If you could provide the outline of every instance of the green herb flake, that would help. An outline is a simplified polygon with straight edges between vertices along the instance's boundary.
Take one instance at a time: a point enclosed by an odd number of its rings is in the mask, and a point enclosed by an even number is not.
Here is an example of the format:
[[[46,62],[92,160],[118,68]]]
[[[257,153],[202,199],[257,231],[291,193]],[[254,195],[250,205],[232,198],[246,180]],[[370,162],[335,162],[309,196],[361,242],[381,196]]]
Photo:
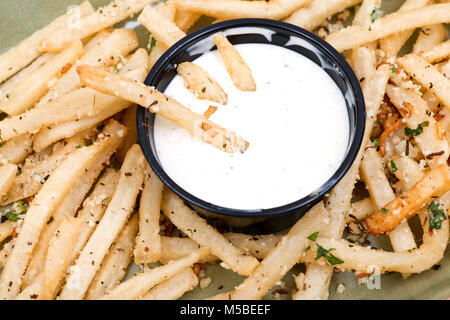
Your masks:
[[[306,238],[310,240],[312,241],[316,241],[317,238],[319,234],[319,232],[315,232],[313,233]]]
[[[378,7],[374,7],[374,8],[371,13],[370,18],[371,16],[371,21],[372,23],[376,20],[380,18],[381,13],[381,9]]]
[[[417,136],[423,133],[423,128],[429,126],[429,121],[425,121],[418,125],[419,126],[415,129],[412,129],[408,127],[406,127],[404,131],[405,135],[410,136]]]
[[[329,254],[323,257],[332,265],[343,264],[344,262],[344,261],[340,259],[333,255],[334,254],[329,253]]]
[[[78,145],[74,148],[79,149],[81,148],[81,145]]]
[[[311,249],[311,246],[307,246],[309,247],[306,247],[305,252],[306,252]]]
[[[156,39],[153,37],[152,36],[150,43],[150,47],[148,53],[150,54],[153,48],[155,47],[156,43]]]
[[[93,144],[93,140],[91,139],[85,139],[85,146],[88,147],[92,145]]]
[[[381,208],[382,213],[386,214],[390,211],[389,210],[385,208]]]
[[[115,73],[119,73],[119,70],[117,66],[115,65],[113,66],[112,67],[112,71]]]
[[[317,244],[316,244],[318,248],[317,253],[315,260],[317,260],[323,257],[332,265],[341,264],[345,262],[341,260],[329,252],[335,250],[335,248],[328,249],[328,250],[322,247],[321,245]]]
[[[20,219],[18,214],[14,212],[10,211],[8,212],[6,212],[5,215],[6,218],[11,221],[18,221]]]
[[[10,93],[6,94],[6,99],[9,99],[10,98],[10,94],[8,94]]]
[[[438,201],[434,201],[428,206],[429,216],[429,226],[430,230],[435,229],[441,229],[442,225],[442,223],[446,218],[442,205],[443,204]]]
[[[396,172],[398,169],[394,161],[390,161],[390,165],[393,172]]]
[[[397,68],[395,67],[394,66],[391,70],[392,73],[396,73],[397,72]]]
[[[379,146],[379,138],[372,138],[371,140],[374,145],[375,148],[378,148]]]
[[[19,206],[20,212],[21,210],[20,214],[23,214],[27,212],[27,208],[24,202],[25,201],[19,200],[17,203],[16,201],[18,208]]]

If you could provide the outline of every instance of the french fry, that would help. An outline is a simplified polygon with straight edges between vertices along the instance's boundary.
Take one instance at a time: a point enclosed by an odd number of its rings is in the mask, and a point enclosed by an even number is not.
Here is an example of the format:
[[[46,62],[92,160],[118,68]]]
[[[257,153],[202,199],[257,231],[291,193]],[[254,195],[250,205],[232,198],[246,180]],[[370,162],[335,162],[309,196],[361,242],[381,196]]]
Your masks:
[[[90,286],[85,298],[91,300],[101,297],[110,290],[117,286],[125,274],[127,267],[132,259],[133,251],[133,243],[138,230],[138,215],[134,215],[128,222],[102,262],[101,268],[97,273],[94,280]]]
[[[45,54],[41,56],[34,61],[29,65],[13,76],[3,83],[0,87],[0,101],[4,99],[9,92],[19,83],[54,57],[54,54]]]
[[[40,298],[43,287],[42,288],[43,283],[44,275],[42,272],[38,277],[33,283],[26,287],[16,296],[15,300],[36,300]]]
[[[31,153],[32,149],[32,143],[31,134],[24,134],[16,137],[0,144],[0,164],[12,163],[16,163],[17,164],[21,162]]]
[[[161,242],[161,255],[159,260],[162,264],[166,264],[173,260],[177,260],[187,256],[200,248],[200,245],[190,238],[186,238],[170,237],[162,236],[160,240]],[[215,256],[210,254],[198,261],[204,263],[209,263],[217,261],[219,259]]]
[[[83,48],[85,52],[88,52],[98,46],[110,36],[113,31],[113,29],[105,29],[97,33],[90,38],[87,38],[82,41],[84,46]]]
[[[185,269],[198,261],[209,253],[209,248],[202,247],[188,256],[179,260],[173,261],[166,265],[149,270],[143,273],[138,274],[126,281],[122,283],[101,297],[102,300],[108,300],[125,299],[132,300],[144,296],[146,292],[156,285],[175,276]]]
[[[121,163],[123,163],[125,157],[130,147],[138,142],[138,138],[136,122],[136,118],[137,106],[133,105],[123,111],[122,116],[121,122],[124,126],[128,128],[128,133],[123,142],[117,151],[115,155],[115,159]]]
[[[155,7],[155,10],[162,14],[165,17],[170,21],[174,21],[175,20],[176,12],[176,7],[174,3],[170,1],[166,1],[168,2],[160,3]]]
[[[232,270],[242,275],[248,275],[258,266],[259,262],[254,257],[248,256],[242,250],[235,247],[225,238],[212,227],[203,219],[185,205],[181,199],[171,192],[165,190],[162,202],[162,210],[167,217],[174,225],[199,244],[203,246],[215,245],[211,247],[211,253],[217,256]]]
[[[351,26],[330,34],[326,39],[333,47],[340,52],[386,37],[392,34],[416,28],[434,24],[450,22],[450,4],[434,4],[422,8],[392,13],[381,18],[369,29],[361,26]]]
[[[48,82],[58,74],[67,65],[74,62],[77,58],[81,56],[83,52],[81,41],[75,41],[62,52],[54,57],[48,62],[33,72],[20,82],[6,94],[5,98],[0,103],[0,110],[10,115],[17,115],[33,106],[48,90]]]
[[[56,293],[56,290],[61,279],[64,275],[66,269],[69,263],[70,253],[79,231],[81,227],[81,220],[71,217],[67,217],[63,219],[53,237],[50,241],[44,269],[44,276],[41,295],[39,298],[45,300],[53,299]]]
[[[231,292],[231,300],[254,299],[261,299],[298,261],[303,254],[308,245],[309,241],[307,237],[316,232],[325,228],[329,222],[329,215],[322,202],[314,207],[290,229],[287,235],[283,236],[276,246],[264,259],[261,263],[235,290]]]
[[[450,79],[447,78],[441,73],[432,65],[422,58],[418,56],[413,54],[408,55],[404,56],[397,59],[397,63],[409,74],[426,88],[432,92],[450,109]]]
[[[182,9],[183,8],[180,8],[176,10],[175,17],[174,21],[178,28],[184,32],[187,32],[195,23],[201,16],[202,15],[194,12],[190,12]]]
[[[387,37],[380,39],[380,48],[385,54],[386,59],[396,56],[402,47],[411,36],[414,30],[410,29],[412,30],[407,30],[402,32],[398,32],[391,35]],[[398,12],[421,8],[429,4],[430,0],[406,0],[399,9]]]
[[[185,36],[185,33],[178,28],[175,23],[168,19],[165,15],[154,9],[150,6],[146,6],[138,19],[145,27],[158,41],[162,41],[167,47],[170,47]]]
[[[141,195],[139,211],[139,233],[136,239],[136,246],[134,252],[134,259],[136,264],[149,263],[158,261],[161,254],[161,242],[159,232],[159,223],[162,193],[164,185],[154,173],[147,163],[144,181],[144,188]]]
[[[162,42],[155,40],[156,41],[155,45],[151,48],[150,55],[150,64],[153,66],[162,55],[167,49],[167,48]],[[154,39],[156,38],[152,38],[150,39]]]
[[[18,169],[18,166],[15,164],[6,164],[2,166],[0,166],[0,197],[6,195],[6,194],[12,185]]]
[[[322,265],[307,263],[306,266],[306,271],[305,275],[301,274],[303,278],[299,287],[300,283],[297,284],[298,291],[292,295],[292,300],[306,300],[327,299],[329,294],[328,291],[328,285],[317,285],[320,284],[325,283],[325,284],[329,283],[332,274],[328,265]],[[296,276],[299,277],[300,275]]]
[[[238,151],[243,152],[248,148],[249,143],[234,133],[227,130],[208,120],[204,117],[193,112],[179,103],[175,100],[159,92],[154,87],[148,87],[141,83],[132,81],[120,76],[106,72],[100,69],[88,66],[79,66],[77,69],[81,80],[84,84],[100,92],[117,96],[149,109],[153,112],[177,124],[186,130],[195,137],[201,137],[203,141],[212,145],[221,150],[231,153]]]
[[[450,57],[450,40],[447,40],[447,41],[437,44],[433,47],[429,49],[429,50],[422,53],[421,54],[422,57],[430,63],[434,63],[439,62],[446,59]]]
[[[17,225],[17,223],[13,221],[6,221],[2,223],[0,223],[0,242],[2,242],[12,234]]]
[[[261,235],[255,236],[251,235],[247,235],[239,233],[227,233],[223,235],[234,245],[240,248],[246,252],[259,259],[264,259],[269,253],[278,243],[282,238],[281,236],[273,235]]]
[[[442,164],[446,163],[449,156],[449,147],[442,130],[428,109],[427,103],[413,90],[408,90],[388,85],[386,91],[392,103],[400,110],[404,110],[406,105],[413,109],[411,113],[405,118],[407,126],[412,129],[415,129],[423,125],[423,132],[419,135],[415,137],[415,141],[425,157],[425,159],[430,167],[434,168]],[[424,125],[426,122],[427,126]]]
[[[125,56],[133,50],[137,48],[138,44],[137,36],[133,30],[125,29],[115,29],[106,39],[83,55],[77,63],[72,65],[69,70],[62,75],[50,89],[48,93],[39,101],[37,107],[57,98],[71,91],[78,89],[82,87],[76,71],[76,65],[84,64],[103,67],[119,64],[121,61],[120,57]]]
[[[188,11],[199,13],[209,16],[226,19],[243,18],[258,18],[281,19],[286,17],[299,8],[310,3],[312,0],[271,0],[267,2],[246,2],[234,0],[217,0],[213,1],[197,0],[174,0],[174,1],[178,8],[182,8]]]
[[[284,21],[299,26],[308,30],[312,30],[317,27],[321,24],[329,17],[349,7],[359,4],[363,0],[314,0],[307,6],[296,11],[288,18]]]
[[[199,99],[204,99],[216,102],[223,105],[226,105],[228,100],[227,94],[225,92],[218,82],[213,79],[209,74],[196,64],[189,62],[184,62],[179,65],[177,69],[178,73],[184,80],[186,87]]]
[[[349,214],[346,219],[346,223],[361,221],[362,220],[374,212],[375,212],[376,208],[373,202],[370,198],[371,197],[352,203],[350,209]]]
[[[62,50],[67,44],[76,39],[83,39],[113,25],[142,10],[145,6],[156,2],[156,0],[125,0],[117,1],[118,0],[110,2],[107,6],[99,8],[97,11],[79,20],[77,24],[73,25],[69,24],[49,35],[39,43],[39,50],[46,52],[57,52]]]
[[[447,165],[443,164],[428,172],[423,179],[418,182],[409,190],[390,202],[381,209],[369,217],[364,220],[370,233],[374,235],[383,234],[391,231],[405,219],[409,218],[416,214],[418,210],[426,206],[434,200],[434,198],[439,197],[450,190],[450,179]]]
[[[442,24],[438,24],[422,28],[414,45],[412,53],[417,54],[421,54],[426,52],[446,39],[447,35],[447,32],[445,28]]]
[[[0,279],[0,296],[5,299],[10,299],[15,297],[19,292],[22,281],[22,277],[32,252],[35,247],[41,232],[51,215],[68,192],[75,184],[76,182],[95,161],[96,157],[100,155],[112,139],[109,137],[87,148],[82,148],[73,153],[62,162],[49,178],[40,191],[31,203],[26,215],[12,253],[7,260]]]
[[[214,37],[214,41],[227,69],[227,71],[231,78],[235,86],[239,89],[243,91],[256,91],[256,85],[252,75],[251,71],[246,63],[237,50],[228,40],[222,33]]]
[[[144,169],[145,159],[138,145],[134,145],[129,151],[120,171],[120,177],[112,199],[103,217],[78,258],[76,264],[72,267],[64,287],[61,292],[59,299],[65,300],[82,299],[85,295],[92,281],[111,245],[125,224],[134,207],[139,190],[143,182],[144,176]]]
[[[401,182],[404,186],[405,190],[408,190],[414,186],[418,181],[422,179],[425,174],[425,172],[421,169],[419,164],[414,160],[406,156],[402,156],[394,160],[397,169],[394,173],[395,175]]]
[[[142,300],[175,300],[183,296],[187,292],[192,290],[197,286],[199,281],[198,278],[191,268],[187,268],[174,277],[163,282],[159,284],[152,289],[142,297]]]
[[[42,29],[37,31],[19,44],[0,55],[0,83],[7,79],[14,74],[40,56],[41,52],[38,50],[38,46],[41,41],[58,30],[64,27],[69,23],[75,23],[84,16],[91,14],[94,10],[89,1],[85,1],[65,14],[64,14]]]
[[[49,243],[51,238],[62,221],[67,216],[74,216],[82,203],[86,195],[92,187],[97,178],[101,172],[108,163],[111,156],[120,144],[127,129],[114,120],[110,120],[102,133],[104,137],[109,137],[108,145],[91,166],[79,180],[71,191],[66,195],[52,215],[52,220],[42,231],[38,243],[33,251],[33,255],[23,279],[24,286],[30,285],[41,271],[44,265],[45,258]]]
[[[0,249],[0,265],[2,268],[3,269],[6,264],[6,261],[13,249],[16,241],[16,238],[14,238],[9,241],[10,242],[5,243],[2,249]]]
[[[84,118],[77,121],[64,122],[50,127],[44,127],[33,137],[33,147],[36,152],[42,150],[54,142],[72,136],[77,133],[93,126],[101,122],[126,108],[130,106],[130,102],[117,98],[112,100],[109,106],[102,107],[102,111],[95,115]],[[124,66],[119,72],[119,74],[141,81],[145,79],[149,69],[149,61],[147,53],[144,49],[138,49],[127,61]],[[118,151],[118,158],[122,162],[125,155],[121,150],[127,152],[131,144],[122,144]],[[125,139],[131,142],[137,134],[135,136],[131,127],[129,127],[129,133],[130,137],[127,135]],[[135,127],[135,116],[134,119],[129,119],[130,122],[125,123],[128,125],[133,121]]]

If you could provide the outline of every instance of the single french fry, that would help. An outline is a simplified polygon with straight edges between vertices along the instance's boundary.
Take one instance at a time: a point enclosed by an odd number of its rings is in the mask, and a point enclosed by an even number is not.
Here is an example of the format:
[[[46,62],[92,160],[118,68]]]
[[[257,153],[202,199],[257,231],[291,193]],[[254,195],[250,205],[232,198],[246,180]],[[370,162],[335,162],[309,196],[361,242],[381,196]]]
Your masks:
[[[430,63],[434,63],[439,62],[446,59],[450,57],[450,40],[447,40],[447,41],[437,44],[433,47],[426,51],[422,53],[421,52],[421,56]]]
[[[390,66],[383,65],[378,68],[376,72],[363,82],[363,93],[365,98],[366,108],[366,125],[361,147],[352,166],[347,173],[341,180],[332,190],[328,199],[325,204],[330,213],[331,220],[329,225],[322,234],[331,238],[340,238],[344,230],[347,213],[350,209],[352,193],[359,172],[359,168],[364,152],[365,148],[369,143],[372,130],[382,101],[384,96],[387,83],[391,73]],[[326,299],[328,296],[328,289],[333,271],[333,267],[314,264],[307,264],[307,270],[305,276],[305,283],[315,283],[315,286],[308,287],[296,293],[296,299]]]
[[[155,7],[155,10],[162,14],[165,17],[170,21],[174,21],[175,20],[176,12],[176,7],[174,3],[170,1],[166,1],[168,2],[160,3]]]
[[[134,259],[136,264],[149,263],[158,261],[161,254],[161,242],[159,232],[159,222],[163,189],[164,185],[163,184],[147,164],[146,169],[144,183],[144,188],[141,195],[139,211],[139,233],[136,239],[136,246],[134,252]]]
[[[111,300],[122,299],[133,300],[143,296],[154,286],[179,274],[180,272],[198,261],[209,253],[209,248],[202,247],[188,256],[179,260],[173,261],[166,265],[149,270],[143,273],[138,274],[126,281],[122,283],[107,293],[99,299],[106,300]]]
[[[228,40],[222,33],[214,37],[214,41],[223,60],[227,69],[227,71],[231,78],[235,86],[239,89],[243,91],[256,91],[256,85],[252,75],[251,71],[246,63],[237,50]]]
[[[43,289],[42,284],[43,286],[44,273],[40,273],[35,281],[28,286],[23,289],[16,297],[15,300],[35,300],[40,299],[42,290]]]
[[[17,115],[33,106],[48,90],[48,82],[58,74],[65,66],[74,62],[77,58],[81,56],[83,52],[81,41],[75,41],[61,53],[55,56],[49,61],[33,72],[12,88],[2,101],[0,101],[0,110],[10,115]]]
[[[174,225],[199,244],[203,246],[208,246],[214,244],[211,248],[211,253],[217,256],[232,270],[242,275],[248,275],[258,266],[259,262],[254,257],[248,256],[240,249],[235,247],[225,238],[212,227],[203,219],[185,205],[181,199],[173,193],[166,190],[163,197],[162,206],[163,212]]]
[[[330,34],[326,39],[333,47],[340,52],[383,38],[395,33],[416,28],[434,24],[450,22],[450,4],[434,4],[422,8],[396,12],[385,16],[377,20],[370,29],[356,25],[345,28]]]
[[[122,116],[121,122],[124,126],[128,128],[128,133],[123,142],[117,151],[115,155],[115,159],[121,163],[124,161],[126,154],[131,146],[138,143],[138,138],[136,122],[136,118],[137,106],[133,105],[123,111]]]
[[[385,54],[386,59],[396,56],[402,47],[411,36],[414,30],[412,29],[401,32],[394,33],[387,37],[380,39],[380,48]],[[398,12],[421,8],[429,4],[430,0],[406,0],[399,9]]]
[[[199,282],[198,278],[191,268],[187,268],[174,277],[163,282],[159,284],[152,289],[142,297],[142,300],[175,300],[183,296],[186,292],[190,291],[196,287]]]
[[[84,54],[77,63],[72,65],[69,70],[62,75],[50,89],[48,93],[41,99],[36,107],[38,107],[71,91],[81,88],[82,86],[76,71],[76,66],[82,64],[105,67],[121,63],[120,57],[126,56],[128,53],[137,48],[138,44],[137,36],[133,30],[120,28],[115,30],[104,40],[99,44]]]
[[[163,236],[160,238],[161,244],[161,255],[159,260],[162,264],[166,264],[173,260],[177,260],[187,256],[200,248],[199,244],[190,238],[169,237]],[[209,263],[217,261],[219,259],[215,256],[210,254],[198,261],[204,263]]]
[[[282,19],[288,16],[296,10],[310,3],[312,0],[281,0],[259,1],[254,1],[222,0],[209,1],[207,0],[174,0],[174,1],[178,8],[193,12],[200,13],[204,15],[220,18],[228,19],[241,18],[257,18]]]
[[[405,191],[411,188],[420,180],[424,177],[425,173],[418,163],[414,160],[406,156],[402,156],[394,160],[395,165],[397,169],[394,172],[395,176],[399,179],[404,186]]]
[[[39,298],[45,300],[53,299],[56,293],[57,286],[64,274],[69,263],[70,253],[79,231],[81,227],[81,220],[71,217],[67,217],[62,220],[59,226],[49,244],[44,270],[44,276],[41,295]]]
[[[30,285],[34,280],[37,275],[41,272],[44,265],[45,258],[50,240],[63,219],[67,216],[74,216],[82,203],[86,195],[92,187],[101,172],[108,163],[111,156],[120,144],[123,139],[124,133],[126,129],[116,121],[111,119],[103,131],[103,137],[110,137],[108,145],[100,155],[98,155],[94,162],[72,189],[64,198],[52,215],[52,221],[45,226],[40,235],[39,242],[36,246],[23,279],[24,286]]]
[[[308,30],[312,30],[317,27],[321,25],[327,18],[349,7],[359,4],[363,0],[314,0],[307,6],[296,11],[288,18],[284,21],[299,26]]]
[[[17,164],[23,161],[32,151],[32,143],[31,134],[24,134],[16,137],[0,144],[0,164],[12,163],[16,163]]]
[[[0,197],[6,195],[6,194],[10,188],[13,183],[15,177],[18,169],[18,166],[15,164],[6,164],[1,166],[0,167]]]
[[[92,38],[87,38],[82,41],[84,46],[84,50],[86,53],[97,47],[110,36],[113,31],[112,29],[105,29],[101,31],[92,36]]]
[[[430,168],[434,168],[442,164],[446,163],[449,156],[449,147],[444,135],[444,131],[443,130],[436,121],[428,109],[428,105],[419,95],[415,90],[408,90],[388,85],[386,91],[392,103],[400,110],[404,110],[406,105],[412,109],[410,113],[405,119],[408,127],[415,130],[421,124],[427,123],[428,125],[423,125],[423,132],[419,135],[415,137],[415,141],[418,145],[424,156]]]
[[[49,35],[39,43],[39,50],[46,52],[57,52],[62,50],[67,44],[76,39],[83,39],[113,25],[142,10],[145,6],[156,2],[156,0],[124,0],[120,1],[113,1],[106,6],[100,8],[95,12],[79,20],[77,24],[69,24]]]
[[[13,76],[3,83],[0,87],[0,101],[4,99],[15,86],[22,81],[31,74],[53,58],[54,54],[45,54],[41,56],[34,61],[29,65]]]
[[[94,144],[88,148],[82,148],[71,154],[52,174],[31,203],[26,215],[12,253],[7,260],[0,279],[0,296],[5,299],[10,299],[15,297],[19,292],[22,282],[22,277],[25,270],[31,254],[38,240],[41,232],[51,215],[68,192],[82,176],[85,172],[95,161],[97,156],[100,155],[112,139],[111,137],[104,137],[106,138]]]
[[[432,92],[450,109],[450,79],[446,77],[433,66],[424,59],[414,54],[410,54],[405,56],[404,56],[397,59],[397,63],[409,74],[426,88]],[[448,11],[450,12],[450,6]]]
[[[66,284],[62,290],[59,299],[65,300],[82,299],[86,293],[92,281],[111,245],[125,224],[134,207],[138,193],[144,178],[144,171],[145,159],[138,145],[134,145],[129,151],[120,171],[120,177],[112,199],[103,217],[92,235],[83,249],[76,263],[71,269],[69,276],[67,277]]]
[[[228,100],[227,94],[225,92],[218,82],[213,79],[209,74],[196,64],[189,62],[184,62],[179,65],[177,69],[178,73],[184,80],[186,86],[189,90],[195,94],[198,99],[204,99],[216,102],[223,105],[226,105]]]
[[[369,232],[375,235],[387,233],[392,230],[405,219],[409,218],[416,214],[418,210],[426,206],[436,198],[441,196],[445,193],[450,190],[450,179],[447,165],[443,164],[430,171],[408,191],[402,194],[365,220]]]
[[[184,10],[182,8],[178,8],[176,11],[175,17],[174,21],[178,28],[184,32],[187,32],[195,23],[201,16],[201,14]]]
[[[94,10],[89,1],[84,1],[84,2],[70,10],[65,14],[58,18],[42,29],[37,31],[19,44],[0,55],[0,83],[7,79],[14,74],[40,56],[41,52],[37,49],[39,44],[42,40],[65,26],[69,23],[76,23],[82,17],[92,13]]]
[[[0,266],[3,269],[6,264],[6,261],[9,256],[11,253],[16,241],[16,238],[14,238],[9,241],[10,242],[5,243],[2,249],[0,249]]]
[[[372,200],[372,199],[369,197],[362,200],[352,203],[350,209],[349,213],[346,219],[347,224],[351,222],[357,222],[362,220],[374,212],[375,212],[376,208]]]
[[[13,221],[6,221],[2,223],[0,223],[0,242],[2,242],[12,234],[17,225],[17,223]]]
[[[84,84],[98,91],[117,96],[149,109],[153,112],[177,124],[186,130],[195,137],[201,137],[203,141],[212,145],[221,150],[231,153],[238,151],[243,152],[248,148],[249,143],[234,133],[227,130],[208,120],[204,117],[193,112],[176,101],[153,88],[145,85],[139,82],[135,82],[115,74],[109,73],[100,69],[88,66],[79,66],[77,69],[81,80]]]
[[[119,284],[119,282],[125,274],[127,267],[132,259],[134,239],[135,239],[138,229],[138,215],[134,215],[127,223],[126,225],[102,262],[101,268],[97,273],[94,280],[90,286],[85,298],[90,300],[99,298]]]
[[[154,9],[150,6],[146,6],[138,19],[144,26],[158,41],[162,41],[167,47],[170,47],[185,36],[185,33],[178,28],[175,23],[168,19],[165,15]]]
[[[131,105],[130,102],[117,98],[112,100],[110,105],[100,109],[104,110],[98,113],[98,114],[74,121],[66,122],[51,126],[41,128],[38,134],[34,135],[33,142],[33,147],[35,151],[40,151],[56,141],[72,136],[77,133],[93,126],[107,119]],[[147,52],[143,49],[138,49],[127,61],[124,66],[118,73],[136,80],[143,81],[147,75],[148,71],[150,67]],[[129,129],[129,133],[125,139],[131,143],[136,135],[130,126],[132,120],[135,127],[135,117],[125,124]],[[118,151],[118,157],[123,163],[123,159],[131,144],[127,143],[121,145]]]
[[[447,31],[443,24],[438,24],[422,28],[414,45],[412,53],[417,54],[421,54],[426,52],[434,47],[439,44],[446,39],[447,35]]]
[[[308,236],[325,228],[329,222],[329,214],[321,201],[319,204],[314,207],[290,229],[287,235],[283,236],[276,246],[264,259],[261,263],[231,294],[231,300],[261,299],[298,261],[303,254],[309,243]]]

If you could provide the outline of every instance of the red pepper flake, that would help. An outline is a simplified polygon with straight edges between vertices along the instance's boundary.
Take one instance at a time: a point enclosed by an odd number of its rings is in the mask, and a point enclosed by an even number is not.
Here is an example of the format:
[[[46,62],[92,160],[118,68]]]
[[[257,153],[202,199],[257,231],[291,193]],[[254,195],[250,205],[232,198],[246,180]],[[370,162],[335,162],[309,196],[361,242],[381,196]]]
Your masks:
[[[445,114],[443,114],[439,113],[434,116],[434,117],[436,121],[438,121],[442,120],[445,116]]]
[[[357,279],[359,279],[371,276],[373,274],[371,273],[358,273],[360,274],[356,274],[355,277]]]
[[[18,232],[17,234],[16,228],[14,228],[11,234],[12,237],[17,238],[18,236]]]
[[[218,108],[214,106],[209,106],[209,107],[205,113],[203,114],[205,118],[209,119],[217,110]]]
[[[171,223],[169,223],[166,228],[165,232],[165,236],[166,236],[170,237],[173,233],[175,226]]]
[[[193,268],[193,272],[198,276],[202,270],[206,270],[206,265],[201,263],[194,263]]]
[[[273,295],[278,294],[288,294],[288,291],[285,289],[277,289],[273,291],[272,292]]]
[[[73,65],[72,63],[67,63],[61,70],[61,74],[65,74]]]
[[[202,123],[201,127],[203,131],[207,131],[211,129],[212,129],[212,125],[209,124],[205,122],[202,122]]]

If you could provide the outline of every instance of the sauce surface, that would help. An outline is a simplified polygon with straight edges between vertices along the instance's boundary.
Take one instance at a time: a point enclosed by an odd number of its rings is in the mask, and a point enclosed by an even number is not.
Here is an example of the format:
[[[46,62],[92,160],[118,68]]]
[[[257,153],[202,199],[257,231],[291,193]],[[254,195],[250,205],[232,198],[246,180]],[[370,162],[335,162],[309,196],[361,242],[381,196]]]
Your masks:
[[[206,100],[199,100],[185,87],[183,79],[177,75],[164,92],[200,115],[211,106],[217,106],[218,110],[212,116],[210,120],[237,133],[251,143],[246,153],[228,154],[192,137],[188,132],[160,116],[155,116],[154,135],[157,154],[164,170],[179,186],[198,198],[213,204],[234,209],[268,209],[292,203],[318,190],[336,171],[345,157],[349,138],[349,120],[344,98],[336,84],[320,67],[296,52],[277,46],[265,44],[241,44],[235,46],[251,69],[258,89],[254,92],[244,92],[235,88],[217,51],[207,52],[194,61],[219,83],[228,95],[228,105],[222,105]]]

